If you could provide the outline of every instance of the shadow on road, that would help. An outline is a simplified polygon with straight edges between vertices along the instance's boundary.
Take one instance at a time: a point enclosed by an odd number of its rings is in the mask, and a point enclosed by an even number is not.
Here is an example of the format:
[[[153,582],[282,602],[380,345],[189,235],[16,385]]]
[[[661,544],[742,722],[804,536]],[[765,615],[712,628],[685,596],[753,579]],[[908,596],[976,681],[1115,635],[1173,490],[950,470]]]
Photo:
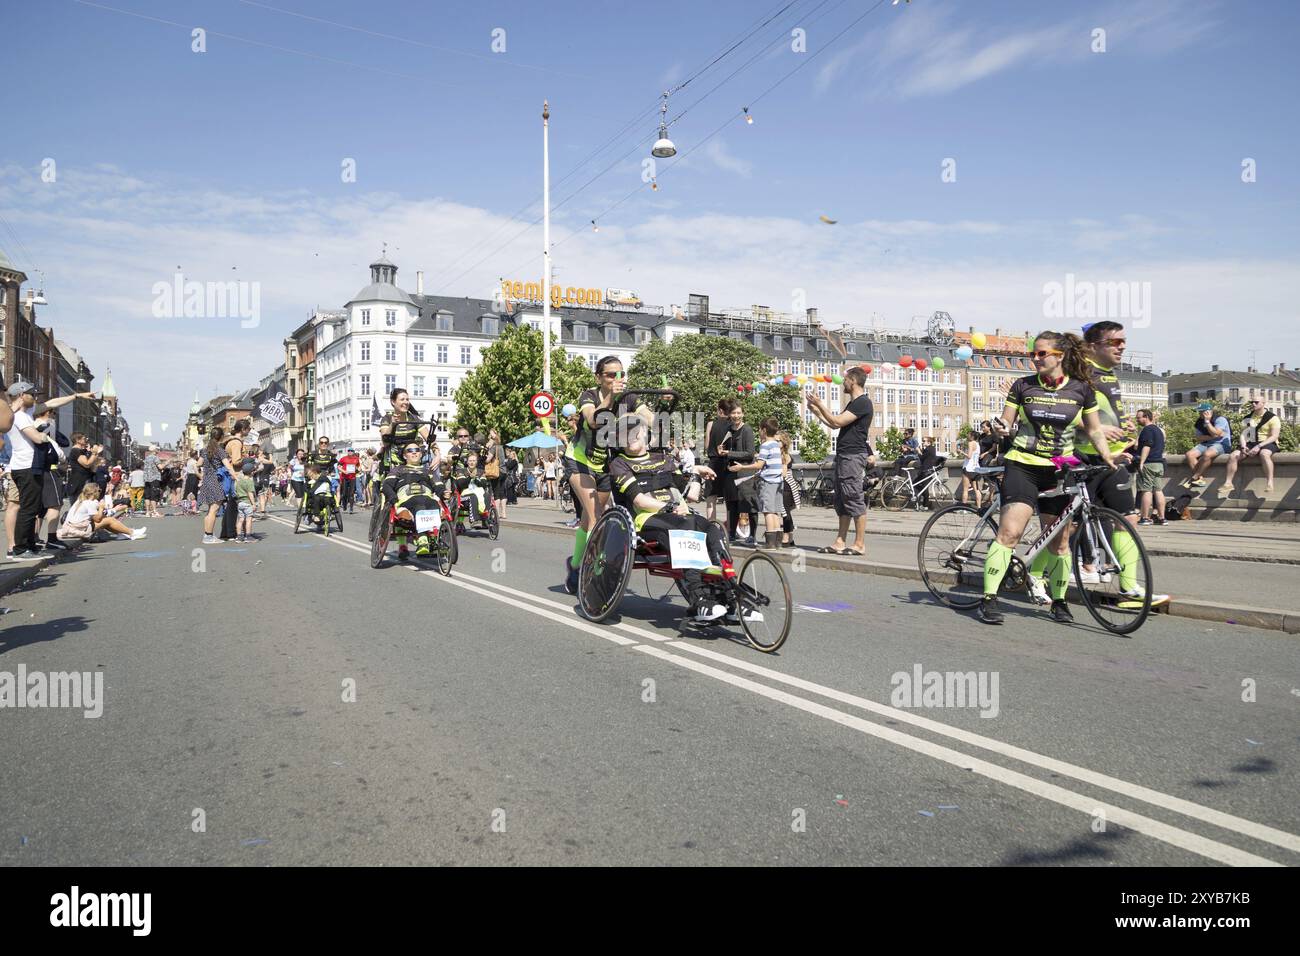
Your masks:
[[[1054,849],[1018,849],[1001,859],[997,865],[1004,866],[1024,866],[1070,864],[1088,861],[1110,860],[1114,855],[1113,847],[1117,847],[1120,841],[1127,840],[1130,834],[1120,831],[1108,831],[1075,839]]]
[[[59,618],[37,623],[21,624],[0,630],[0,655],[33,644],[56,640],[67,633],[88,630],[90,620],[80,616]]]

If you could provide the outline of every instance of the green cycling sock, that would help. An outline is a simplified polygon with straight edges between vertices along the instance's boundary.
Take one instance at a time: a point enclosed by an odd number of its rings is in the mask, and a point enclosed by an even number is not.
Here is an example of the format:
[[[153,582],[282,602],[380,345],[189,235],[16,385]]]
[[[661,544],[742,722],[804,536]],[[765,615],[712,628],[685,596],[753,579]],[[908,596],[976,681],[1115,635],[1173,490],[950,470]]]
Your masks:
[[[1068,589],[1070,566],[1069,556],[1052,553],[1048,562],[1049,586],[1051,596],[1054,601],[1064,599]]]
[[[1120,561],[1121,568],[1119,576],[1121,587],[1125,590],[1131,590],[1136,587],[1137,567],[1140,558],[1137,546],[1131,534],[1126,530],[1116,530],[1111,533],[1110,542],[1116,557]]]
[[[1046,570],[1050,560],[1055,554],[1045,547],[1035,557],[1031,563],[1029,570],[1032,575],[1041,578],[1046,576]]]
[[[571,564],[575,569],[579,564],[584,552],[588,536],[588,532],[580,527],[576,532],[574,547]]]
[[[995,540],[989,546],[984,566],[984,592],[986,596],[996,595],[1008,567],[1014,550]]]

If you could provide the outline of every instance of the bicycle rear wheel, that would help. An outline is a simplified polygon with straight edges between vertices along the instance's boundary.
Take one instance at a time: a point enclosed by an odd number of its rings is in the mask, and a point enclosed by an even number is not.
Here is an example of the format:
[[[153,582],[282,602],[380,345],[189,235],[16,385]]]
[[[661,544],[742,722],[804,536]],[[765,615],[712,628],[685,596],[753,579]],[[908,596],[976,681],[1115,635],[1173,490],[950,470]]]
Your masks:
[[[943,604],[956,608],[969,608],[978,604],[983,595],[983,569],[989,545],[996,539],[997,525],[993,520],[969,505],[955,504],[936,512],[926,523],[918,541],[918,564],[922,579],[931,593]]]
[[[901,511],[911,500],[910,486],[904,477],[894,476],[886,479],[882,487],[882,503],[888,511]]]
[[[392,526],[386,520],[381,527],[372,538],[370,559],[371,567],[377,569],[383,564],[389,541]]]
[[[450,523],[444,518],[440,523],[435,544],[432,553],[438,572],[445,576],[450,576],[454,561],[453,550],[456,545],[454,532]]]
[[[373,508],[368,533],[368,539],[372,541],[374,540],[379,528],[381,520],[384,516],[385,510],[382,491],[377,490],[376,500]]]
[[[1097,623],[1110,632],[1123,635],[1136,631],[1149,616],[1152,605],[1152,572],[1148,555],[1139,535],[1118,512],[1102,507],[1092,507],[1087,521],[1077,530],[1072,543],[1073,584],[1078,590],[1086,608]],[[1082,565],[1091,563],[1100,581],[1095,584],[1082,583]]]

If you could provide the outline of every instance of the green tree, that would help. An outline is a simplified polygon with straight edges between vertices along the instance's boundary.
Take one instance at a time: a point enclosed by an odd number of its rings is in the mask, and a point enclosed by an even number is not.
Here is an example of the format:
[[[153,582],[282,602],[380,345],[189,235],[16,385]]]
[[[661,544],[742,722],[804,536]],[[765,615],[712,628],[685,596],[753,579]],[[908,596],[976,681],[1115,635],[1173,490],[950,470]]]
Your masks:
[[[1300,425],[1293,423],[1282,423],[1281,430],[1278,441],[1279,445],[1279,450],[1283,452],[1294,452],[1300,449]]]
[[[798,402],[798,389],[794,386],[768,386],[762,391],[745,392],[743,396],[736,396],[744,408],[745,420],[753,429],[757,438],[760,424],[769,417],[776,417],[780,429],[793,437],[799,434],[801,425]]]
[[[803,461],[808,462],[819,462],[825,459],[830,451],[830,437],[817,420],[804,422],[800,438],[800,454]]]
[[[958,431],[957,440],[958,446],[963,448],[976,434],[975,430],[970,423],[964,423]]]
[[[1176,409],[1164,409],[1159,412],[1158,424],[1163,428],[1166,436],[1166,452],[1170,454],[1184,454],[1197,443],[1194,428],[1194,424],[1199,414],[1193,406]]]
[[[881,461],[895,461],[902,452],[903,432],[896,426],[890,426],[888,430],[876,441],[875,448],[877,459]]]
[[[542,333],[525,326],[508,326],[494,343],[483,350],[481,362],[466,378],[456,391],[457,417],[454,424],[475,433],[497,428],[504,442],[509,442],[535,431],[537,423],[528,406],[529,398],[542,387]],[[558,408],[577,399],[583,389],[593,387],[595,378],[584,360],[569,357],[561,347],[552,349],[551,362],[552,393]]]
[[[724,398],[738,396],[737,386],[768,380],[770,359],[750,343],[717,336],[701,335],[680,335],[670,343],[654,341],[639,352],[629,370],[629,385],[634,388],[660,388],[665,384],[679,393],[678,410],[691,413],[704,413],[711,417],[718,401]],[[752,422],[751,409],[746,405],[746,418]],[[793,396],[795,390],[790,386],[787,391]],[[763,398],[762,393],[747,398]],[[760,411],[760,405],[755,405],[754,412]]]

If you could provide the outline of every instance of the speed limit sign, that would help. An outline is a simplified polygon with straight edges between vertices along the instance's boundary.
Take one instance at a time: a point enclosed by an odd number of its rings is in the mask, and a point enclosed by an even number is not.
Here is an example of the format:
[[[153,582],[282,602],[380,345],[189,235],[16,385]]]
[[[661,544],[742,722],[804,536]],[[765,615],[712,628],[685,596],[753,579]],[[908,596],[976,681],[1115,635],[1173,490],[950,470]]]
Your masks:
[[[550,416],[554,410],[554,400],[552,396],[545,392],[538,392],[532,396],[529,403],[530,409],[534,415],[539,418],[545,418]]]

